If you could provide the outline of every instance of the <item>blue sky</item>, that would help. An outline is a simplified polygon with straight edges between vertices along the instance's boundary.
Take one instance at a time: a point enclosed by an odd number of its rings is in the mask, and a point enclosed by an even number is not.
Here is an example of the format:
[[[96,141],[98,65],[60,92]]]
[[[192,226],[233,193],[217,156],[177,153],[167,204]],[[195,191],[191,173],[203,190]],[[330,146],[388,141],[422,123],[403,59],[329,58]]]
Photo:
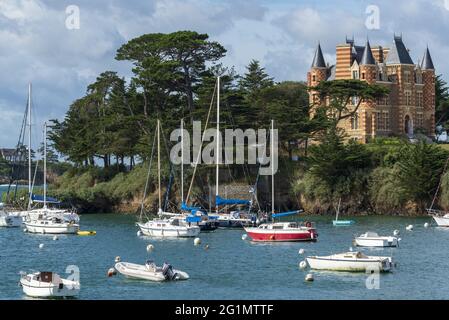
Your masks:
[[[25,106],[28,81],[33,83],[33,97],[36,113],[34,118],[36,134],[40,137],[41,125],[46,119],[57,118],[62,119],[71,102],[84,94],[86,87],[102,71],[113,70],[128,78],[132,75],[128,63],[114,61],[115,51],[121,44],[144,33],[161,32],[170,32],[187,29],[209,34],[211,39],[218,41],[229,51],[223,62],[241,72],[251,59],[258,59],[275,80],[305,80],[317,42],[320,41],[327,61],[332,64],[335,60],[335,45],[344,42],[346,35],[355,37],[356,43],[363,44],[368,36],[372,45],[379,44],[387,46],[392,42],[394,32],[402,33],[405,44],[410,50],[411,56],[416,63],[421,58],[427,44],[430,49],[437,71],[449,80],[449,43],[446,38],[449,31],[449,0],[417,0],[399,1],[379,0],[309,1],[279,0],[275,1],[261,0],[238,1],[234,0],[132,0],[0,0],[0,147],[10,147],[16,143]],[[77,5],[80,10],[80,30],[68,30],[65,25],[67,5]],[[367,18],[366,9],[371,4],[379,7],[380,29],[370,30],[364,25]]]

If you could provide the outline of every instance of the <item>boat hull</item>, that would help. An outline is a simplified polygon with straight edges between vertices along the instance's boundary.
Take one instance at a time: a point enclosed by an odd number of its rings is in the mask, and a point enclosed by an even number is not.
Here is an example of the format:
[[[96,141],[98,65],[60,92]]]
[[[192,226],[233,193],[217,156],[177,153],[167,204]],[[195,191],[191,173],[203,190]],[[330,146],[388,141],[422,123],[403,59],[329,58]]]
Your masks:
[[[245,230],[252,241],[261,242],[277,242],[300,241],[316,241],[318,235],[315,229],[312,229],[301,231],[266,230],[262,230],[258,228],[245,228]]]
[[[76,234],[79,230],[79,225],[77,224],[64,224],[66,223],[60,224],[48,225],[37,223],[32,221],[30,222],[25,222],[25,224],[27,232],[33,233],[48,234]]]
[[[66,280],[62,280],[62,286],[55,284],[51,283],[47,283],[35,281],[28,281],[23,278],[20,281],[23,291],[27,296],[34,297],[42,298],[57,297],[73,297],[78,295],[80,290],[79,283]]]
[[[160,228],[149,226],[142,224],[138,224],[138,226],[144,235],[148,236],[157,237],[197,237],[201,230],[199,226],[191,227],[174,227]]]
[[[439,227],[449,227],[449,217],[442,216],[438,216],[434,215],[432,216],[434,220]]]
[[[307,257],[306,260],[311,269],[322,270],[336,271],[355,272],[360,272],[373,271],[377,270],[382,272],[386,272],[390,271],[392,267],[392,262],[386,259],[378,260],[361,259],[355,260],[333,259],[326,258],[322,257]]]
[[[397,238],[392,237],[390,238],[377,238],[379,239],[371,238],[373,239],[367,238],[361,238],[359,237],[354,239],[357,246],[366,247],[396,247],[398,246],[398,242]]]

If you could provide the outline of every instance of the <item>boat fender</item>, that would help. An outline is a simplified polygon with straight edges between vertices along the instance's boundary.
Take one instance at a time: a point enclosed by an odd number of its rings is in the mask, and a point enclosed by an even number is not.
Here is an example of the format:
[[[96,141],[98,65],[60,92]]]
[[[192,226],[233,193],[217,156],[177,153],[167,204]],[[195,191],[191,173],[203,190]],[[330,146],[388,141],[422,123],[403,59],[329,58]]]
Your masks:
[[[120,256],[116,256],[115,258],[115,262],[117,263],[121,261],[121,260]]]
[[[137,235],[138,237],[142,236],[142,231],[138,230],[140,231],[137,231]]]
[[[299,264],[299,268],[302,270],[304,270],[307,266],[307,262],[305,261],[301,261]]]
[[[116,272],[115,268],[110,268],[109,270],[108,268],[107,276],[110,277],[111,277],[116,274]]]
[[[271,235],[270,238],[270,240],[275,240],[275,236],[273,235]]]

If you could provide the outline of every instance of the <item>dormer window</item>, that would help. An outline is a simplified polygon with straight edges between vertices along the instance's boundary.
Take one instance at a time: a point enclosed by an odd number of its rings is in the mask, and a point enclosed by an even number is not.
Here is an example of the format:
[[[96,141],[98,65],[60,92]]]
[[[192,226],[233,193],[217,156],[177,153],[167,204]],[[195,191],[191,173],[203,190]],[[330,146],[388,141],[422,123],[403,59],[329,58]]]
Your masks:
[[[359,72],[357,70],[353,70],[352,73],[353,79],[359,79]]]

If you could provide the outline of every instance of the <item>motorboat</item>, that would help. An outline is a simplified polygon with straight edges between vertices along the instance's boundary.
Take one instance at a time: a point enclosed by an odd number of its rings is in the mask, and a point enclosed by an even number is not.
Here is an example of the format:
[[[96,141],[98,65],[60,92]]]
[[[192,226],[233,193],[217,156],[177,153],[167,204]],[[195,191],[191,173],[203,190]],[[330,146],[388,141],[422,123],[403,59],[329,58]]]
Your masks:
[[[269,242],[280,241],[316,241],[318,234],[315,228],[311,222],[306,222],[303,224],[296,222],[277,222],[275,223],[266,223],[262,224],[257,227],[246,227],[245,230],[252,241],[265,241]]]
[[[52,234],[76,234],[79,230],[79,225],[73,220],[68,221],[68,220],[55,217],[48,217],[41,215],[35,220],[26,221],[25,223],[26,231],[31,233]]]
[[[174,269],[169,263],[164,263],[162,267],[158,267],[153,261],[149,260],[143,265],[126,262],[119,262],[115,264],[115,269],[121,274],[127,277],[132,278],[154,281],[160,282],[164,281],[185,280],[189,279],[189,275],[185,272],[180,270]]]
[[[394,265],[391,257],[377,256],[368,256],[360,252],[350,252],[335,254],[327,256],[310,256],[306,258],[308,264],[312,269],[338,271],[359,272],[374,271],[387,272],[391,271]]]
[[[144,235],[148,236],[159,237],[196,237],[201,231],[199,226],[195,225],[185,225],[178,220],[180,219],[173,217],[168,219],[158,219],[150,220],[145,223],[137,223],[137,225],[140,229]]]
[[[248,215],[245,211],[245,213],[238,211],[232,211],[229,213],[209,213],[209,216],[216,220],[219,228],[242,228],[246,227],[255,226],[257,218],[255,215]]]
[[[359,236],[354,238],[355,244],[358,246],[369,247],[397,247],[399,243],[399,239],[397,237],[391,236],[379,236],[377,233],[373,232],[367,232]]]
[[[51,272],[36,272],[34,273],[22,275],[19,283],[22,287],[25,294],[32,297],[48,298],[53,297],[73,297],[78,295],[80,290],[80,282],[61,278],[58,274]]]
[[[0,227],[20,227],[22,224],[22,218],[18,215],[2,210],[0,210]]]

